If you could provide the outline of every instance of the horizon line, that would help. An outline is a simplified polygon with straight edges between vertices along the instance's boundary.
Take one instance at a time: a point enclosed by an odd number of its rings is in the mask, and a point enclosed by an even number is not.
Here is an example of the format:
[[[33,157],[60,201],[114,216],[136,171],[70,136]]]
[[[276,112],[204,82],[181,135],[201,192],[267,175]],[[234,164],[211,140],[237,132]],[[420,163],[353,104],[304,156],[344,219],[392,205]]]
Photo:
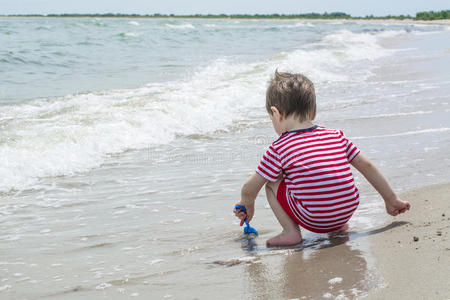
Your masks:
[[[285,13],[228,13],[230,14],[222,13],[200,13],[184,14],[162,13],[148,13],[146,14],[113,12],[101,13],[71,13],[67,12],[61,13],[32,13],[20,14],[22,13],[14,14],[0,14],[0,16],[40,16],[44,17],[49,16],[120,16],[129,16],[152,17],[233,17],[248,16],[255,17],[259,16],[270,17],[303,17],[314,16],[327,17],[372,18],[395,17],[409,17],[413,18],[414,16],[407,14],[390,15],[390,14],[382,16],[380,15],[376,16],[372,14],[367,14],[364,16],[353,16],[344,12],[334,11],[336,12],[329,12],[319,13],[315,12],[301,13],[293,13],[289,14]],[[414,14],[423,13],[440,13],[445,12],[450,13],[450,10],[440,10],[418,11]]]

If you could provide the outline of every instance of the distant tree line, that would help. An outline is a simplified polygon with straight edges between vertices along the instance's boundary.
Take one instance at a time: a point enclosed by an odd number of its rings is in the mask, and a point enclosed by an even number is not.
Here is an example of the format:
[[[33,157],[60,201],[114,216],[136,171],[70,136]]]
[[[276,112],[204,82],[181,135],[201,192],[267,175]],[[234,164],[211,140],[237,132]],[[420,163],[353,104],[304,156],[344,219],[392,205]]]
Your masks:
[[[320,19],[352,18],[351,15],[341,12],[335,12],[329,13],[325,12],[324,14],[315,13],[299,14],[252,14],[254,15],[246,14],[200,14],[186,15],[164,14],[157,13],[151,14],[130,14],[114,13],[92,14],[69,13],[55,14],[51,14],[43,15],[35,14],[19,15],[21,14],[7,15],[10,16],[31,16],[64,17],[136,17],[159,18],[232,18],[236,19],[243,18],[253,18],[257,19],[262,18],[273,18],[280,19],[278,18],[289,19]]]
[[[450,10],[442,10],[436,12],[432,11],[424,12],[420,12],[416,13],[416,18],[414,19],[421,20],[437,20],[450,19]]]
[[[290,14],[228,14],[202,14],[186,15],[164,14],[157,13],[151,14],[129,14],[115,13],[93,14],[66,13],[60,14],[49,14],[45,15],[39,14],[29,14],[23,15],[19,14],[7,15],[5,16],[40,17],[119,17],[156,18],[214,18],[247,19],[393,19],[432,20],[437,20],[450,19],[450,10],[435,11],[422,12],[418,12],[415,17],[408,15],[390,15],[379,17],[380,16],[367,15],[364,17],[354,17],[348,14],[341,12],[335,12],[319,14],[320,13]]]

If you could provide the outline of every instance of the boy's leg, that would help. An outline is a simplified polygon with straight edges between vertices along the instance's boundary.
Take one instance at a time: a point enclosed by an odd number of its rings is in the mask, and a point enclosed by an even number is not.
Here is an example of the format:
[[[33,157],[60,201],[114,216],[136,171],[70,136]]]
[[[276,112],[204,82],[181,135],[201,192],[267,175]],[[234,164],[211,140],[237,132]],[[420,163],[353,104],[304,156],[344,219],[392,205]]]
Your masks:
[[[268,182],[265,188],[268,201],[278,221],[283,228],[283,232],[278,235],[267,240],[267,246],[275,246],[292,245],[300,243],[302,239],[300,231],[299,225],[296,223],[289,217],[281,206],[277,199],[277,195],[278,187],[281,181],[280,180],[275,182]]]

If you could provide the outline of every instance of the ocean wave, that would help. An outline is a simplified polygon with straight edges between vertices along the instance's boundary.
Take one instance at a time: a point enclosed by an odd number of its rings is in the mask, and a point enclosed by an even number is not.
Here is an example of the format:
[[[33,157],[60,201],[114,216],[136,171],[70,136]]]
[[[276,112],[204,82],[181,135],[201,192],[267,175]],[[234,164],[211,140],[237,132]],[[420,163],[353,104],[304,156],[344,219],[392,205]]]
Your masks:
[[[407,33],[403,30],[398,30],[384,31],[373,33],[355,33],[348,30],[339,30],[338,32],[326,36],[321,43],[324,44],[327,48],[332,47],[335,49],[336,53],[340,53],[345,60],[357,61],[362,60],[373,60],[387,55],[388,53],[393,51],[383,47],[378,43],[381,38],[384,38],[396,36]]]
[[[245,74],[252,71],[252,65],[242,64],[231,65],[227,60],[218,60],[199,71],[192,77],[182,81],[151,84],[138,89],[118,90],[96,93],[70,95],[61,98],[36,100],[18,105],[0,107],[0,126],[3,132],[0,142],[0,191],[5,191],[33,186],[41,177],[68,175],[89,170],[100,165],[111,154],[120,153],[129,149],[143,149],[156,144],[169,143],[178,135],[202,134],[224,129],[234,121],[243,118],[249,106],[259,106],[266,78],[264,73],[249,78]]]
[[[179,29],[183,30],[188,29],[195,29],[195,26],[190,23],[178,24],[167,24],[166,22],[165,26],[166,26],[173,29]]]
[[[39,66],[44,65],[41,61],[35,60],[29,60],[25,58],[20,56],[16,53],[12,51],[8,51],[8,52],[4,54],[4,57],[0,59],[0,62],[12,64],[21,64],[26,65],[28,64],[33,65],[37,65]]]
[[[285,24],[277,25],[275,24],[271,27],[286,28],[292,28],[305,27],[309,26],[307,24],[313,25],[310,27],[314,27],[314,25],[310,23],[301,22],[297,22],[293,24]]]
[[[52,30],[52,26],[46,25],[41,25],[39,26],[38,26],[34,29],[39,30],[48,30],[48,31]]]
[[[394,54],[397,50],[388,49],[381,46],[378,42],[384,38],[407,33],[402,30],[389,32],[369,33],[355,33],[348,30],[339,30],[324,37],[319,41],[310,45],[310,48],[296,50],[290,53],[280,63],[280,68],[293,72],[297,71],[306,72],[316,82],[362,81],[371,75],[372,63],[377,59]],[[365,63],[365,68],[361,68],[360,63]]]
[[[92,18],[90,23],[96,26],[101,27],[108,27],[108,24],[103,22],[98,18],[94,18],[93,20]]]
[[[326,36],[312,47],[272,56],[264,60],[252,63],[235,63],[232,58],[219,58],[188,74],[182,80],[148,84],[140,88],[115,90],[101,92],[70,95],[57,98],[36,100],[16,105],[0,106],[0,125],[2,132],[0,139],[0,191],[20,190],[33,187],[42,177],[66,175],[87,171],[101,165],[110,155],[132,149],[145,149],[154,145],[170,143],[178,136],[210,134],[216,131],[229,130],[233,122],[247,118],[249,110],[263,109],[266,84],[275,69],[306,73],[319,87],[328,82],[337,82],[354,79],[350,66],[361,68],[361,62],[392,53],[377,44],[378,39],[372,35],[339,31]]]

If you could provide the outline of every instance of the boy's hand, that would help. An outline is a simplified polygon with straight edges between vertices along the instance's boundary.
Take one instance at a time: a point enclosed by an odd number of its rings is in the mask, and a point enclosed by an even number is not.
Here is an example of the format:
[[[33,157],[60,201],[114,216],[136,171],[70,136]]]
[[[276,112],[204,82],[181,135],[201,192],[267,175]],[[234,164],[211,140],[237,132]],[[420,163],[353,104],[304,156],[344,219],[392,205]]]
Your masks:
[[[391,200],[385,202],[386,209],[387,213],[393,216],[403,213],[410,209],[410,203],[406,201],[403,201],[397,197],[396,197]]]
[[[250,222],[254,214],[254,204],[249,204],[245,205],[240,202],[235,205],[244,205],[247,211],[247,214],[246,214],[240,209],[236,210],[236,208],[233,209],[233,211],[237,217],[241,220],[240,225],[241,227],[244,223],[244,219],[247,218],[247,221]]]

